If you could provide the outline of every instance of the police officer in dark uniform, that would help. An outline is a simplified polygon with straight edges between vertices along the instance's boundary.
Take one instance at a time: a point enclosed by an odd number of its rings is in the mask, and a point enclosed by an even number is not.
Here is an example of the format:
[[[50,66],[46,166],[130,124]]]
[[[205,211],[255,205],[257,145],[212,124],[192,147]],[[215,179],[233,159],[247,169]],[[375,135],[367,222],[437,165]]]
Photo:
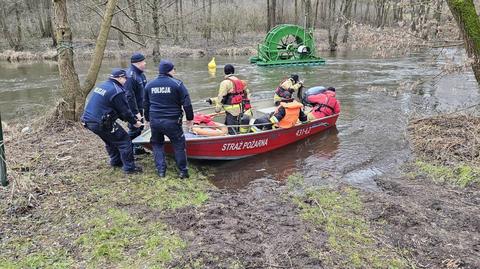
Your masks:
[[[141,172],[143,170],[134,164],[133,150],[131,140],[126,131],[119,125],[115,122],[118,118],[131,124],[137,128],[141,127],[142,123],[136,119],[134,115],[128,106],[123,86],[126,81],[126,74],[125,70],[119,69],[113,69],[108,80],[95,87],[88,96],[84,112],[81,118],[84,126],[100,137],[105,143],[107,151],[110,157],[110,165],[114,167],[121,167],[126,174]]]
[[[143,106],[144,88],[146,85],[147,81],[146,77],[144,73],[146,66],[145,56],[140,53],[134,53],[131,57],[131,65],[127,71],[127,80],[124,86],[125,87],[128,104],[132,112],[138,120],[143,122],[143,113],[144,115]],[[133,125],[129,123],[128,126],[129,129],[128,134],[132,140],[139,136],[143,129],[143,125],[139,128],[134,127]],[[135,155],[140,154],[145,154],[146,152],[142,146],[138,145],[134,145],[133,151]]]
[[[183,111],[185,112],[187,121],[187,126],[191,128],[194,115],[188,91],[182,81],[174,78],[175,72],[173,63],[167,60],[161,60],[159,67],[159,75],[156,79],[151,81],[146,85],[144,98],[145,118],[147,122],[150,121],[151,131],[151,142],[153,149],[156,168],[160,177],[165,177],[166,169],[166,165],[164,149],[164,135],[167,136],[173,145],[176,164],[179,170],[179,178],[188,178],[187,160],[186,151],[185,138],[182,127]]]

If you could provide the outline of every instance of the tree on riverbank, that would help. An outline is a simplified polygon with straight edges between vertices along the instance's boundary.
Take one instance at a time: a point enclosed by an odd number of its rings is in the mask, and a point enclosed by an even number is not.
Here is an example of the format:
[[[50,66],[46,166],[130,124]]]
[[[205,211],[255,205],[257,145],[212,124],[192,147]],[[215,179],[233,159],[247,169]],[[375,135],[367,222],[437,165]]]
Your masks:
[[[81,88],[78,76],[76,72],[73,60],[73,47],[72,42],[73,38],[71,28],[68,20],[68,16],[66,0],[54,0],[54,4],[56,28],[56,37],[59,45],[58,50],[58,61],[59,73],[61,78],[63,90],[63,101],[59,106],[58,111],[63,118],[70,120],[78,120],[83,110],[85,97],[95,84],[103,58],[109,32],[111,27],[111,23],[118,0],[108,0],[96,44],[95,51],[92,57],[90,66],[83,86]]]
[[[338,35],[348,31],[350,25],[364,24],[382,28],[399,26],[409,30],[413,35],[425,39],[430,39],[443,30],[443,26],[452,20],[442,0],[425,1],[421,0],[383,0],[379,1],[361,0],[336,1],[328,0],[298,0],[294,1],[276,0],[259,1],[251,0],[240,1],[226,0],[219,1],[205,0],[200,1],[174,0],[118,0],[118,11],[115,15],[115,26],[121,27],[125,34],[138,38],[126,40],[125,46],[136,47],[144,45],[153,50],[154,40],[160,38],[162,45],[172,45],[176,38],[180,46],[208,46],[221,43],[229,44],[238,42],[239,35],[249,33],[263,34],[276,24],[289,23],[311,26],[316,29],[326,29],[337,22],[343,28]],[[41,37],[48,37],[51,14],[51,0],[0,0],[3,15],[0,21],[2,28],[0,39],[0,50],[17,46],[7,41],[12,34],[26,50],[34,50],[45,46]],[[106,1],[96,0],[67,1],[67,8],[72,11],[69,16],[72,31],[78,39],[84,42],[95,39],[99,30],[98,17]],[[231,20],[235,22],[235,32],[224,24],[230,24]],[[155,6],[160,16],[157,21],[153,15]],[[225,19],[225,14],[229,14],[230,20]],[[231,40],[234,33],[238,40]],[[110,36],[111,40],[119,38],[116,36]],[[154,32],[158,31],[158,37]]]
[[[19,5],[16,3],[10,8],[5,6],[1,9],[3,14],[0,14],[0,26],[2,29],[3,34],[5,38],[8,42],[9,46],[16,51],[20,51],[23,50],[22,39],[22,26],[20,16]],[[7,21],[5,19],[8,13],[11,13],[12,11],[15,15],[16,26],[14,32],[9,29]]]
[[[469,57],[473,58],[472,67],[476,80],[480,85],[480,21],[476,11],[475,6],[473,0],[447,0],[447,3],[459,27],[461,33],[464,40],[464,45],[466,50]]]

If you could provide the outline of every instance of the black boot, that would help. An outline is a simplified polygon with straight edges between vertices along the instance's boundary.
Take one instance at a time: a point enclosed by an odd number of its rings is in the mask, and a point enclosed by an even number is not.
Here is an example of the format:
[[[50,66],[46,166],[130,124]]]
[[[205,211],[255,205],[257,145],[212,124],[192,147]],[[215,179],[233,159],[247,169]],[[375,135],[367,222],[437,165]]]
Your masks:
[[[148,152],[141,146],[134,146],[133,151],[134,155],[136,155],[149,154],[149,152]]]
[[[179,177],[180,179],[184,179],[189,178],[189,174],[188,171],[183,171],[179,173]]]
[[[142,167],[138,166],[135,166],[133,169],[124,171],[125,174],[135,174],[143,172],[143,171]]]

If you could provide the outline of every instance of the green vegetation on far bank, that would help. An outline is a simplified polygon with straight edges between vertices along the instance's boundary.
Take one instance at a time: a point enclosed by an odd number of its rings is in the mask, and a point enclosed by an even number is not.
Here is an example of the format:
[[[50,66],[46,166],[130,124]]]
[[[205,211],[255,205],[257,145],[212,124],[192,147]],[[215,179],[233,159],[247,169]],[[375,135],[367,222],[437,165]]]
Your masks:
[[[365,219],[363,211],[363,204],[358,191],[350,187],[337,188],[333,189],[328,187],[312,188],[305,188],[302,177],[298,175],[293,175],[288,178],[288,183],[290,191],[296,193],[293,197],[294,202],[299,206],[301,218],[313,224],[315,228],[323,231],[328,235],[327,244],[328,251],[311,249],[310,254],[319,258],[325,262],[327,268],[407,268],[407,261],[397,254],[405,252],[404,250],[389,248],[377,240],[373,233],[367,220]]]

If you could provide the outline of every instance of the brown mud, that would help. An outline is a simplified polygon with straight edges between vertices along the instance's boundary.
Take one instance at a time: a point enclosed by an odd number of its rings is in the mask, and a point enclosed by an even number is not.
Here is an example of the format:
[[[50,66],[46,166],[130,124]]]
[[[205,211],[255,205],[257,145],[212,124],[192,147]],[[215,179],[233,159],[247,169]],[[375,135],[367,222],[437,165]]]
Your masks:
[[[345,268],[344,257],[333,251],[327,230],[301,218],[301,206],[293,201],[294,194],[287,186],[289,182],[257,179],[243,189],[235,191],[221,190],[209,186],[207,201],[200,206],[182,206],[169,210],[147,207],[128,200],[129,195],[106,205],[130,211],[134,215],[142,216],[142,226],[162,220],[187,244],[185,248],[177,251],[177,257],[168,262],[168,267],[187,268]],[[90,206],[95,206],[102,197],[90,185],[118,184],[120,190],[139,182],[137,177],[114,179],[110,182],[95,182],[97,174],[108,169],[100,140],[76,123],[57,124],[46,129],[38,126],[46,124],[32,125],[31,131],[20,132],[24,126],[9,124],[5,131],[11,186],[0,191],[2,220],[0,227],[0,244],[4,250],[4,255],[11,254],[18,262],[50,245],[61,247],[71,253],[72,267],[84,267],[88,261],[81,253],[77,238],[89,231],[79,225],[82,219],[91,215]],[[376,246],[386,247],[404,260],[402,267],[429,268],[480,268],[480,190],[477,182],[460,187],[453,184],[435,182],[412,165],[405,168],[405,177],[384,177],[376,180],[381,192],[360,192],[363,209],[359,214],[367,221],[376,244],[370,247],[373,252]],[[455,116],[412,121],[410,130],[413,152],[430,162],[454,153],[453,160],[476,164],[479,156],[471,153],[470,146],[475,145],[478,132],[478,118],[471,116]],[[26,249],[9,248],[9,244],[20,238],[34,238],[34,244]],[[422,130],[429,130],[432,140],[422,136]],[[111,262],[105,267],[114,268],[122,265]],[[430,143],[431,151],[426,150],[422,143]],[[145,176],[155,175],[150,167]],[[325,256],[335,260],[326,263]],[[432,141],[436,141],[437,147],[432,147]],[[340,184],[331,189],[343,188]],[[366,268],[352,265],[351,268]],[[118,172],[111,172],[117,178]]]
[[[168,223],[177,229],[191,243],[182,255],[182,258],[171,264],[183,268],[194,268],[198,262],[208,268],[231,268],[235,265],[241,265],[236,268],[332,268],[325,265],[322,260],[311,256],[311,248],[325,255],[332,255],[327,245],[328,237],[325,231],[319,230],[298,217],[299,209],[289,200],[285,187],[277,182],[264,179],[252,182],[246,189],[235,192],[221,191],[215,192],[205,206],[199,209],[187,208],[176,212],[168,217]],[[476,188],[463,189],[450,186],[440,186],[419,178],[415,180],[404,178],[384,178],[377,181],[382,192],[366,193],[361,194],[365,209],[364,216],[373,228],[381,245],[386,245],[393,249],[409,250],[407,254],[402,254],[409,265],[418,268],[480,268],[480,190]]]
[[[298,215],[298,208],[288,199],[285,187],[278,182],[267,179],[259,179],[249,184],[247,188],[237,192],[223,191],[217,191],[211,195],[210,201],[204,206],[198,209],[187,208],[180,210],[169,216],[168,223],[180,231],[191,244],[186,249],[182,258],[172,263],[172,266],[182,268],[194,267],[195,263],[199,262],[209,268],[231,268],[235,266],[239,268],[323,268],[322,261],[309,255],[309,248],[321,249],[325,246],[327,238],[324,232],[315,230],[301,219]]]

